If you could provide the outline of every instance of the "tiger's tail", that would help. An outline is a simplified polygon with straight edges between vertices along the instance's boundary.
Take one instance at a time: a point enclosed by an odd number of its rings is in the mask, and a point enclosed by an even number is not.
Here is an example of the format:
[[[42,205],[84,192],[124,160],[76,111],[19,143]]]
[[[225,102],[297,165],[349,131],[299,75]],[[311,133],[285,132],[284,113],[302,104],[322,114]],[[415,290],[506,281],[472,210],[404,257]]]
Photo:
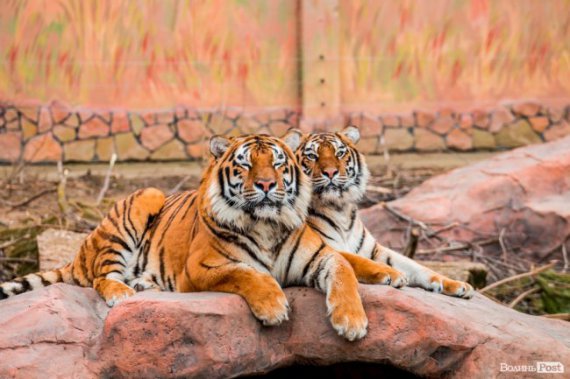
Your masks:
[[[10,281],[0,284],[0,300],[13,296],[57,283],[62,283],[75,284],[71,274],[72,267],[72,263],[70,263],[61,268],[48,271],[28,274],[24,276],[16,278]]]

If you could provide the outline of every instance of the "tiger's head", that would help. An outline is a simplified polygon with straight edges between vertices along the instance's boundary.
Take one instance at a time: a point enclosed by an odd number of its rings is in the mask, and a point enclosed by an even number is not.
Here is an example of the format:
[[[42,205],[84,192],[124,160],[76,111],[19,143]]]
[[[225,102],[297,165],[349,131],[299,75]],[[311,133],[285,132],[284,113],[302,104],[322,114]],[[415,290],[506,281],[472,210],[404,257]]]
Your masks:
[[[291,130],[282,138],[287,144],[299,140],[296,156],[304,172],[312,178],[313,186],[313,199],[326,203],[333,203],[339,205],[358,202],[364,194],[369,172],[363,155],[359,153],[355,146],[360,138],[360,132],[356,126],[349,126],[336,133],[329,132],[305,134],[296,129]]]
[[[251,135],[228,138],[217,136],[212,137],[210,141],[211,163],[205,178],[207,191],[205,195],[208,199],[211,216],[219,222],[234,227],[245,229],[257,222],[262,221],[277,223],[291,229],[301,226],[304,222],[311,197],[311,182],[301,169],[293,153],[297,145],[289,146],[277,138],[265,135]]]

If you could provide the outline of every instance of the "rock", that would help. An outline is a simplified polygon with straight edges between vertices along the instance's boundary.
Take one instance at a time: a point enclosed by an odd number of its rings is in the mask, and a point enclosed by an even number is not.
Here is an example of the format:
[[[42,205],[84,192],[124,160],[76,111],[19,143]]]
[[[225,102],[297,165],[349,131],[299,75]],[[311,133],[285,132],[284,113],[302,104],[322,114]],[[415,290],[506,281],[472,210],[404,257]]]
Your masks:
[[[52,134],[48,133],[34,137],[27,142],[24,149],[24,160],[28,162],[56,162],[60,160],[62,156],[62,149],[60,144],[54,139]]]
[[[481,110],[476,110],[472,112],[473,120],[473,124],[477,127],[482,128],[480,129],[485,129],[489,128],[490,124],[489,119],[489,113],[485,111]]]
[[[120,160],[145,160],[148,156],[148,151],[138,144],[138,142],[132,133],[122,133],[114,136],[115,142],[115,146],[117,150],[117,155]]]
[[[40,270],[44,271],[59,268],[72,261],[79,250],[81,245],[87,236],[85,233],[78,233],[66,230],[52,229],[48,229],[37,236],[40,266]]]
[[[520,102],[522,103],[517,103],[512,106],[513,114],[529,117],[537,115],[540,111],[541,111],[542,107],[539,103],[533,102]]]
[[[472,137],[465,131],[460,129],[453,129],[447,136],[447,144],[449,148],[461,150],[467,150],[472,149],[473,145]]]
[[[160,147],[160,148],[153,152],[151,156],[151,160],[161,161],[176,160],[182,160],[187,158],[185,151],[185,147],[182,142],[175,139]]]
[[[365,137],[378,136],[382,134],[383,126],[381,121],[376,117],[364,114],[361,118],[359,123],[354,124],[358,126],[362,136]]]
[[[93,117],[88,121],[82,124],[80,128],[78,134],[80,139],[85,139],[93,137],[101,137],[108,136],[110,129],[108,125],[104,123],[102,119],[98,117]]]
[[[400,127],[400,121],[398,115],[388,114],[387,115],[383,115],[382,118],[383,125],[389,127],[396,127],[394,128]]]
[[[436,151],[445,149],[445,143],[444,138],[426,129],[417,128],[415,131],[416,142],[415,146],[417,150],[424,151]]]
[[[423,111],[414,111],[415,123],[418,127],[423,128],[425,128],[429,126],[434,121],[436,117],[434,116],[436,115],[431,112]]]
[[[144,292],[136,294],[109,311],[94,290],[59,284],[3,301],[0,310],[0,377],[7,377],[182,377],[219,378],[266,373],[276,368],[304,362],[325,365],[341,362],[370,362],[387,363],[421,376],[465,378],[484,378],[498,376],[501,363],[516,364],[532,364],[536,361],[555,361],[570,366],[570,329],[566,322],[522,314],[497,304],[479,294],[469,301],[447,297],[412,288],[399,290],[386,286],[360,285],[360,292],[369,321],[368,336],[359,342],[351,343],[337,336],[327,320],[324,296],[313,289],[291,288],[285,290],[292,309],[289,321],[274,327],[265,327],[255,320],[244,300],[236,295],[217,293],[195,293],[191,294]]]
[[[377,151],[379,142],[377,136],[373,136],[371,137],[367,137],[361,138],[357,145],[358,148],[362,153],[367,154],[375,153]]]
[[[499,147],[507,147],[512,148],[541,142],[540,138],[531,127],[528,121],[523,119],[521,119],[511,124],[504,126],[496,135],[496,142]]]
[[[484,264],[468,261],[447,262],[429,261],[421,261],[422,264],[431,269],[454,280],[458,280],[470,283],[476,288],[481,288],[485,286],[487,281],[486,278],[488,273],[488,269]]]
[[[455,119],[450,116],[445,116],[439,118],[435,120],[431,127],[432,130],[442,135],[444,135],[451,131],[455,124]]]
[[[173,138],[174,134],[169,126],[164,124],[159,124],[159,125],[147,127],[143,128],[140,134],[141,144],[149,150],[153,151],[162,146]]]
[[[496,236],[504,229],[504,237],[512,251],[529,260],[539,262],[547,258],[563,261],[561,245],[570,238],[570,148],[570,136],[552,142],[521,148],[496,156],[490,159],[431,178],[405,196],[390,203],[394,209],[414,219],[435,225],[446,225],[457,222],[459,226],[440,234],[448,238],[463,241],[474,241]],[[361,211],[363,220],[377,238],[388,245],[400,248],[401,224],[381,204]],[[497,244],[484,247],[487,254],[501,252]],[[570,243],[565,244],[570,248]]]
[[[549,121],[548,117],[542,116],[538,116],[534,117],[530,117],[529,120],[533,129],[538,132],[540,133],[544,131],[548,126],[550,122]]]
[[[0,162],[15,162],[19,158],[21,150],[20,144],[21,138],[21,132],[8,132],[6,133],[0,133]]]
[[[550,141],[566,136],[570,135],[570,123],[563,120],[563,121],[560,122],[556,124],[554,124],[543,133],[544,137],[546,141]]]
[[[80,141],[75,141],[64,144],[64,160],[71,162],[87,162],[92,161],[95,153],[95,140],[78,140]]]
[[[194,142],[201,141],[208,135],[207,131],[203,123],[199,120],[182,120],[177,123],[178,134],[181,139],[185,142],[190,143]]]
[[[494,133],[498,132],[504,127],[513,122],[515,118],[509,109],[502,107],[493,111],[491,115],[491,124],[489,130]]]
[[[414,139],[407,129],[386,129],[384,132],[384,137],[385,145],[391,150],[403,151],[408,150],[412,148],[414,143]]]
[[[492,149],[496,147],[494,136],[489,132],[482,130],[477,129],[473,129],[472,132],[473,147],[476,149]]]

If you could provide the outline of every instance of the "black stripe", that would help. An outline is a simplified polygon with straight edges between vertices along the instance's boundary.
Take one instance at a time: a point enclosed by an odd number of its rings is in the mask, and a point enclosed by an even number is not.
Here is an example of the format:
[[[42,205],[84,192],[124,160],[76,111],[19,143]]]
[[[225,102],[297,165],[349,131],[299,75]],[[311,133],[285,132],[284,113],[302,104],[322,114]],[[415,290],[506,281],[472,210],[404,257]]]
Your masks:
[[[43,286],[45,287],[51,285],[49,284],[53,284],[52,283],[45,279],[42,275],[43,274],[33,274],[40,278],[42,285]]]
[[[296,241],[294,246],[290,253],[285,273],[285,281],[283,282],[287,283],[288,281],[288,277],[293,258],[297,251],[302,237],[305,231],[306,226],[304,226],[302,231],[300,232],[299,236]]]
[[[185,219],[189,211],[192,207],[196,200],[197,196],[194,196],[190,202],[182,216],[182,219]]]
[[[169,276],[167,281],[168,283],[168,287],[171,292],[174,292],[174,288],[173,283],[170,277]]]
[[[314,252],[311,258],[306,264],[302,272],[302,279],[305,278],[306,275],[311,265],[316,258],[319,254],[324,248],[325,247],[325,243],[323,241],[317,251]]]
[[[102,238],[113,243],[116,243],[120,245],[126,250],[131,251],[129,246],[119,237],[114,234],[110,233],[98,228],[96,231],[100,236]]]
[[[325,233],[320,229],[313,223],[309,221],[307,221],[307,224],[314,230],[319,234],[324,237],[330,240],[335,240],[335,239]]]
[[[379,245],[375,244],[372,252],[371,257],[370,259],[372,260],[376,260],[377,256],[379,252],[378,246]]]
[[[17,290],[12,291],[16,294],[20,294],[31,290],[32,288],[29,282],[26,278],[19,278],[13,281],[21,285],[21,289]]]
[[[271,271],[270,267],[258,258],[256,254],[244,243],[240,241],[238,236],[234,234],[229,232],[219,231],[215,230],[211,224],[205,219],[205,224],[214,236],[224,241],[235,245],[246,252],[250,257],[264,267],[266,270]]]
[[[166,235],[166,233],[170,227],[170,226],[180,210],[181,205],[184,204],[193,193],[191,192],[186,192],[186,195],[184,199],[182,199],[182,203],[183,204],[179,205],[178,209],[172,211],[172,212],[163,228],[163,232],[161,235],[157,245],[158,247],[162,246],[162,244]]]
[[[100,265],[102,267],[106,266],[111,265],[117,264],[123,266],[121,267],[126,267],[126,266],[123,262],[119,261],[114,261],[109,259],[105,259]]]
[[[391,257],[388,255],[386,263],[388,266],[392,266]]]
[[[362,234],[357,247],[355,251],[354,251],[357,255],[360,250],[361,249],[364,242],[365,236],[365,229],[363,228]]]
[[[322,288],[320,288],[320,281],[318,281],[318,278],[322,272],[324,266],[325,266],[326,262],[331,259],[332,255],[327,255],[327,256],[323,258],[320,260],[316,270],[314,270],[309,281],[310,285],[314,288],[317,288],[317,285],[319,285],[318,288],[322,290]]]
[[[317,217],[321,219],[331,226],[333,228],[338,231],[340,231],[340,230],[337,224],[331,219],[327,216],[316,211],[312,208],[309,208],[308,212],[310,216],[312,216]]]
[[[132,244],[135,245],[137,244],[135,237],[132,234],[130,230],[127,225],[126,219],[127,213],[130,211],[127,207],[127,201],[125,200],[122,202],[123,206],[123,210],[122,208],[123,213],[122,218],[122,224],[124,229],[128,235],[131,240]]]
[[[165,250],[163,246],[160,250],[159,255],[160,273],[160,275],[161,283],[165,283],[164,278],[165,273],[164,258]]]
[[[349,231],[353,228],[356,218],[357,210],[356,206],[352,211],[351,214],[351,219],[350,223],[348,227],[345,231]]]
[[[2,287],[0,287],[0,300],[1,300],[5,299],[9,297],[4,291]]]
[[[131,213],[132,205],[134,201],[135,197],[135,195],[139,194],[140,195],[139,191],[134,195],[130,196],[129,201],[129,205],[127,215],[127,220],[132,228],[134,232],[135,238],[135,245],[138,245],[138,235],[137,230],[131,218]]]

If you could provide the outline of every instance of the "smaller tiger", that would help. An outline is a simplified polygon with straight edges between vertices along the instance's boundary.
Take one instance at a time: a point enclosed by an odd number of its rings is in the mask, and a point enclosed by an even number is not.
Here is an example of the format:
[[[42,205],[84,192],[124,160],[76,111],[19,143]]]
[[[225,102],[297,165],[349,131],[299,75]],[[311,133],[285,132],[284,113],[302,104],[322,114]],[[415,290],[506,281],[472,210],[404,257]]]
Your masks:
[[[307,220],[308,224],[323,237],[326,243],[337,250],[346,251],[389,265],[405,275],[410,286],[419,287],[430,291],[463,298],[471,298],[474,293],[472,286],[467,283],[450,279],[429,269],[406,257],[377,243],[358,216],[358,203],[365,192],[369,174],[364,156],[354,147],[361,137],[358,127],[350,126],[337,133],[322,133],[304,134],[296,129],[290,130],[283,138],[287,144],[297,144],[296,156],[304,171],[313,181],[313,194]]]
[[[123,200],[116,202],[111,210],[94,231],[90,233],[81,246],[74,260],[70,263],[61,268],[49,271],[34,273],[0,284],[0,300],[9,297],[57,283],[73,284],[85,287],[93,287],[110,306],[135,293],[134,289],[126,284],[136,276],[133,269],[133,263],[137,261],[141,247],[148,239],[153,221],[164,205],[165,197],[160,190],[152,188],[138,190]]]

